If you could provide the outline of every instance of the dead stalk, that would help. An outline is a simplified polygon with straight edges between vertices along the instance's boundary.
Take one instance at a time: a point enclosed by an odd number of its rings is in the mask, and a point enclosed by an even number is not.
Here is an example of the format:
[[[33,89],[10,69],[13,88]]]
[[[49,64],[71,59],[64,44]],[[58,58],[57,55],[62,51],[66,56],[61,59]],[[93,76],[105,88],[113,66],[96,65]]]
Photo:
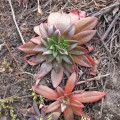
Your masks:
[[[15,14],[13,9],[11,0],[8,0],[11,10],[13,19],[14,22],[16,27],[21,39],[22,43],[25,44],[25,42],[23,38],[22,33],[21,34],[20,30],[16,21]]]

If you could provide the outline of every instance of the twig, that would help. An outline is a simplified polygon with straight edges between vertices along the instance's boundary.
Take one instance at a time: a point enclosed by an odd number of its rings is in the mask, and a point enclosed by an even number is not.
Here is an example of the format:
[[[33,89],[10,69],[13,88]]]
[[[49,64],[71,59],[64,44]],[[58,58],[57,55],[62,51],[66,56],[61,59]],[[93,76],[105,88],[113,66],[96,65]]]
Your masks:
[[[8,0],[9,4],[11,8],[12,15],[13,19],[14,22],[16,27],[21,39],[23,44],[25,44],[25,42],[19,28],[17,24],[14,12],[12,5],[11,0]]]
[[[110,74],[101,75],[99,74],[98,76],[88,79],[84,81],[77,82],[77,85],[84,84],[84,83],[96,80],[99,80],[110,75]]]
[[[104,98],[102,98],[101,105],[100,114],[100,118],[102,118],[103,106]],[[103,86],[103,90],[104,92],[108,81],[105,81],[104,88]]]
[[[98,34],[100,38],[102,43],[110,56],[111,58],[112,56],[110,50],[109,50],[104,42],[104,41],[108,35],[114,25],[116,21],[119,17],[120,15],[120,11],[115,17],[111,24],[110,25],[105,33],[101,38],[98,32]]]
[[[118,6],[116,5],[120,5],[120,2],[116,2],[116,3],[104,8],[103,8],[98,12],[92,15],[95,16],[102,15],[110,11],[112,8]]]

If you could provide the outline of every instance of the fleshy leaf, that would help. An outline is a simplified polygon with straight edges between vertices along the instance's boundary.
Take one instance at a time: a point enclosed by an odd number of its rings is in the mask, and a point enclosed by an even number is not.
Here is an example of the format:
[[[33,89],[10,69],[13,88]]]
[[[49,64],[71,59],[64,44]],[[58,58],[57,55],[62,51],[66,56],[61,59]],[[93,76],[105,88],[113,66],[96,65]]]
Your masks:
[[[60,17],[57,21],[56,24],[56,28],[60,30],[61,34],[66,30],[66,27],[67,29],[69,25],[70,27],[70,16],[68,14],[62,13]]]
[[[76,63],[82,66],[88,67],[92,67],[92,65],[88,58],[86,57],[88,56],[82,55],[80,56],[75,56],[73,57],[75,62]]]
[[[46,50],[46,48],[41,45],[37,45],[33,50],[33,51],[40,52],[45,52]]]
[[[43,37],[47,38],[48,36],[47,32],[45,28],[45,26],[42,22],[39,27],[40,32],[42,36]]]
[[[56,89],[56,91],[59,96],[59,97],[64,96],[64,92],[62,88],[58,86]]]
[[[53,35],[53,34],[56,29],[54,25],[50,25],[49,27],[48,25],[48,32],[50,36]]]
[[[63,66],[66,71],[70,73],[74,72],[74,68],[73,70],[72,65],[65,63],[63,63]]]
[[[84,11],[80,11],[82,10],[74,9],[76,10],[72,10],[69,14],[71,18],[71,24],[74,23],[79,20],[86,17],[86,12]]]
[[[71,107],[67,107],[64,111],[64,116],[65,120],[74,120],[73,111]]]
[[[35,37],[31,39],[32,42],[39,45],[41,44],[41,36],[37,36],[39,37]]]
[[[69,78],[66,84],[65,89],[65,94],[70,94],[74,88],[77,81],[77,76],[75,72],[73,73],[72,74]]]
[[[73,36],[75,32],[75,27],[76,26],[72,25],[68,27],[66,31],[62,34],[62,36],[66,36],[68,38],[74,37]]]
[[[48,55],[52,54],[52,51],[50,50],[45,50],[47,51],[43,52],[43,55]]]
[[[60,36],[60,32],[58,28],[54,33],[55,40],[56,38],[58,40]]]
[[[40,116],[40,112],[37,105],[36,101],[33,102],[33,107],[36,114],[36,115]]]
[[[63,60],[67,63],[69,64],[73,64],[73,61],[68,57],[70,56],[63,56]]]
[[[44,61],[45,61],[46,58],[47,57],[40,54],[36,55],[38,56],[29,55],[25,56],[24,59],[26,62],[33,66],[41,63]],[[31,58],[27,60],[27,57],[29,57],[32,56]]]
[[[78,107],[74,108],[76,107],[72,107],[73,113],[76,115],[81,116],[85,116],[85,115],[82,110],[82,108],[76,108]]]
[[[78,44],[80,45],[84,44],[88,42],[93,38],[96,33],[96,30],[87,30],[82,32],[81,32],[75,35],[72,39],[77,40],[78,40]]]
[[[96,26],[97,22],[97,18],[95,17],[87,17],[85,18],[84,18],[74,23],[76,28],[75,34],[79,33],[79,32],[87,30],[91,30]]]
[[[55,58],[54,59],[53,55],[48,55],[48,59],[45,60],[48,62],[48,63],[53,61]]]
[[[58,120],[60,116],[61,112],[61,109],[59,108],[50,114],[52,114],[52,120]]]
[[[42,36],[40,29],[40,25],[34,27],[34,32],[39,35]],[[42,23],[46,32],[47,29],[47,23]]]
[[[87,56],[87,57],[92,64],[95,65],[96,64],[93,59],[89,56]]]
[[[69,50],[71,50],[75,48],[78,44],[79,43],[73,43],[73,44],[69,46]]]
[[[41,38],[42,45],[43,44],[46,48],[47,44],[46,39],[45,38]]]
[[[61,64],[54,60],[53,63],[53,68],[56,73],[58,73],[62,67],[62,65]]]
[[[69,52],[74,55],[83,55],[88,53],[88,50],[82,47],[78,46]]]
[[[32,42],[28,42],[18,47],[18,49],[22,51],[23,52],[27,53],[28,54],[32,54],[39,53],[34,51],[33,50],[36,45],[36,44]]]
[[[66,110],[67,105],[63,103],[61,103],[61,112],[64,112],[65,108]]]
[[[50,63],[45,62],[41,65],[40,70],[37,74],[36,79],[37,80],[42,79],[44,76],[50,72],[52,68],[52,64]]]
[[[57,22],[61,15],[61,13],[55,12],[54,13],[50,13],[49,17],[48,18],[48,25],[56,25]]]
[[[72,96],[72,100],[73,99],[77,100],[83,103],[89,103],[98,101],[103,98],[106,94],[107,93],[95,91],[87,91],[81,94],[76,94]]]
[[[70,103],[70,106],[80,108],[84,108],[84,105],[80,102],[74,99],[72,99]]]
[[[57,92],[50,88],[46,86],[40,85],[36,85],[32,86],[33,89],[36,93],[41,95],[45,97],[46,98],[50,99],[51,100],[55,100],[59,97],[58,96]]]
[[[60,107],[61,103],[58,101],[56,101],[54,102],[48,106],[47,111],[46,109],[46,113],[52,112],[56,110]]]
[[[55,88],[61,83],[63,76],[63,67],[59,70],[58,74],[57,72],[55,72],[54,68],[51,72],[51,79],[53,87]]]

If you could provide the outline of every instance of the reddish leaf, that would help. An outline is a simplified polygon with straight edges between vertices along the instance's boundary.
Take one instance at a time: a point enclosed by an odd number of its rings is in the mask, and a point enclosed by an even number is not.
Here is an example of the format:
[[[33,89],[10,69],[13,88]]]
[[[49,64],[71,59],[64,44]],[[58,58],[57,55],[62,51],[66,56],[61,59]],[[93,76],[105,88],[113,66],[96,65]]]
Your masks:
[[[55,100],[59,97],[58,96],[57,92],[46,86],[40,85],[34,85],[36,86],[32,86],[33,90],[38,94],[40,94],[46,98],[47,98],[51,100]]]
[[[75,32],[75,27],[76,26],[72,25],[71,26],[70,25],[62,35],[63,36],[65,36],[69,38],[73,37],[73,36]]]
[[[44,62],[41,66],[40,70],[37,74],[36,76],[36,80],[41,79],[47,74],[51,71],[52,67],[52,65],[53,64],[49,63]]]
[[[61,34],[66,30],[66,27],[67,29],[70,24],[70,16],[68,14],[62,13],[63,14],[57,13],[51,13],[48,18],[48,24],[51,25],[56,25],[56,28],[60,30]]]
[[[31,39],[32,42],[39,45],[41,44],[41,36],[37,36],[39,37],[35,37]]]
[[[77,40],[78,40],[78,44],[80,45],[85,44],[91,40],[94,36],[96,34],[96,30],[87,30],[82,32],[81,32],[75,35],[75,37],[74,35],[72,39]]]
[[[33,51],[33,50],[36,45],[36,44],[32,42],[28,42],[18,47],[18,49],[22,51],[23,52],[27,53],[28,54],[33,54],[38,52]]]
[[[88,52],[88,50],[82,47],[78,46],[69,52],[74,55],[81,55],[89,53]]]
[[[34,27],[34,32],[39,35],[41,36],[40,29],[39,30],[39,25]]]
[[[56,89],[56,91],[59,96],[59,97],[64,96],[64,92],[62,88],[58,86]]]
[[[47,34],[47,23],[42,23],[39,25],[34,27],[34,29],[35,33],[36,33],[41,36],[45,37],[49,36]]]
[[[65,89],[65,94],[70,94],[74,88],[77,81],[77,76],[75,72],[73,73],[72,74],[69,78],[66,84]]]
[[[74,120],[73,111],[71,107],[67,107],[64,111],[64,116],[65,120]]]
[[[41,63],[46,60],[46,56],[44,56],[40,54],[36,55],[38,56],[29,55],[25,56],[24,59],[26,62],[33,66]],[[29,59],[27,59],[27,57],[31,57],[29,56],[33,56]]]
[[[76,22],[76,21],[86,17],[86,12],[85,11],[81,11],[77,9],[76,10],[72,10],[69,14],[71,18],[71,24]]]
[[[54,69],[52,70],[51,75],[51,79],[53,87],[55,88],[61,83],[63,76],[63,67],[59,70],[58,74],[57,71],[56,73]]]
[[[63,63],[63,66],[66,71],[70,73],[74,72],[74,68],[73,70],[72,65],[65,63]]]
[[[41,45],[37,45],[33,50],[33,51],[40,52],[45,52],[46,50],[46,48]]]
[[[40,32],[42,36],[42,37],[46,37],[47,39],[48,36],[47,31],[44,24],[42,22],[39,27]]]
[[[56,12],[54,13],[50,13],[49,17],[48,18],[48,25],[56,25],[57,22],[61,15],[61,13]]]
[[[76,63],[82,66],[88,67],[92,67],[91,63],[87,57],[88,56],[82,55],[80,56],[75,56],[73,57],[75,62]]]
[[[73,98],[70,102],[70,106],[80,108],[84,108],[84,105],[80,102],[74,99]]]
[[[81,116],[85,116],[82,110],[82,108],[76,108],[78,107],[74,108],[76,107],[72,107],[73,113],[76,115]]]
[[[52,120],[58,120],[60,116],[61,112],[61,109],[59,108],[53,112],[52,115]]]
[[[60,107],[61,103],[58,101],[56,101],[54,102],[48,106],[47,111],[46,109],[46,113],[52,112],[56,110]]]
[[[96,64],[90,56],[87,56],[87,57],[91,63],[91,64],[95,65]]]
[[[107,93],[95,91],[87,91],[81,94],[76,94],[72,96],[72,100],[73,99],[77,100],[83,103],[86,103],[95,102],[103,98],[106,94]]]
[[[70,16],[68,14],[64,14],[64,12],[59,19],[57,21],[56,25],[57,29],[59,29],[61,33],[62,34],[66,29],[66,27],[67,29],[69,25],[70,27]]]
[[[54,25],[49,25],[48,28],[48,33],[49,35],[53,35],[53,33],[54,33],[56,29]]]
[[[96,26],[97,22],[97,18],[95,17],[88,17],[84,18],[76,22],[75,23],[76,29],[75,34],[79,33],[79,32],[87,30],[91,30]]]
[[[60,35],[60,30],[58,28],[54,33],[55,38],[58,39],[59,39]]]

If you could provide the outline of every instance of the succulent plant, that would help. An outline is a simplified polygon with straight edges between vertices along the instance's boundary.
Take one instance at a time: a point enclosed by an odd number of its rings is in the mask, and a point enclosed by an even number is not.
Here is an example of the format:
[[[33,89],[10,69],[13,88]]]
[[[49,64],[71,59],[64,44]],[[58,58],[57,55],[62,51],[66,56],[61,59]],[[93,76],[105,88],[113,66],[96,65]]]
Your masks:
[[[45,111],[47,113],[54,112],[58,112],[60,116],[61,112],[64,112],[64,116],[65,120],[74,120],[74,115],[72,114],[75,114],[79,116],[84,116],[88,117],[88,116],[84,114],[82,109],[84,108],[83,102],[84,103],[90,103],[95,102],[103,98],[106,94],[107,93],[95,91],[83,91],[81,90],[73,91],[74,87],[76,84],[77,80],[77,76],[75,72],[73,73],[72,73],[70,77],[69,77],[64,90],[60,87],[59,86],[54,90],[46,86],[40,85],[36,85],[32,87],[35,92],[41,95],[50,100],[56,100],[56,101],[49,105]]]
[[[24,58],[24,60],[29,63],[29,64],[34,66],[35,65],[42,63],[39,71],[36,76],[36,79],[37,83],[47,74],[51,71],[51,79],[52,83],[55,88],[59,85],[63,77],[63,72],[65,72],[69,77],[69,74],[75,71],[75,63],[86,67],[92,67],[95,63],[92,59],[88,54],[90,52],[82,45],[84,45],[91,40],[96,33],[96,30],[91,30],[96,26],[97,22],[97,18],[95,17],[86,17],[85,19],[85,13],[84,11],[74,10],[68,14],[55,12],[56,13],[52,13],[49,15],[47,23],[42,23],[38,26],[34,27],[34,31],[40,36],[30,39],[32,40],[28,42],[23,45],[21,45],[18,49],[28,54]]]

